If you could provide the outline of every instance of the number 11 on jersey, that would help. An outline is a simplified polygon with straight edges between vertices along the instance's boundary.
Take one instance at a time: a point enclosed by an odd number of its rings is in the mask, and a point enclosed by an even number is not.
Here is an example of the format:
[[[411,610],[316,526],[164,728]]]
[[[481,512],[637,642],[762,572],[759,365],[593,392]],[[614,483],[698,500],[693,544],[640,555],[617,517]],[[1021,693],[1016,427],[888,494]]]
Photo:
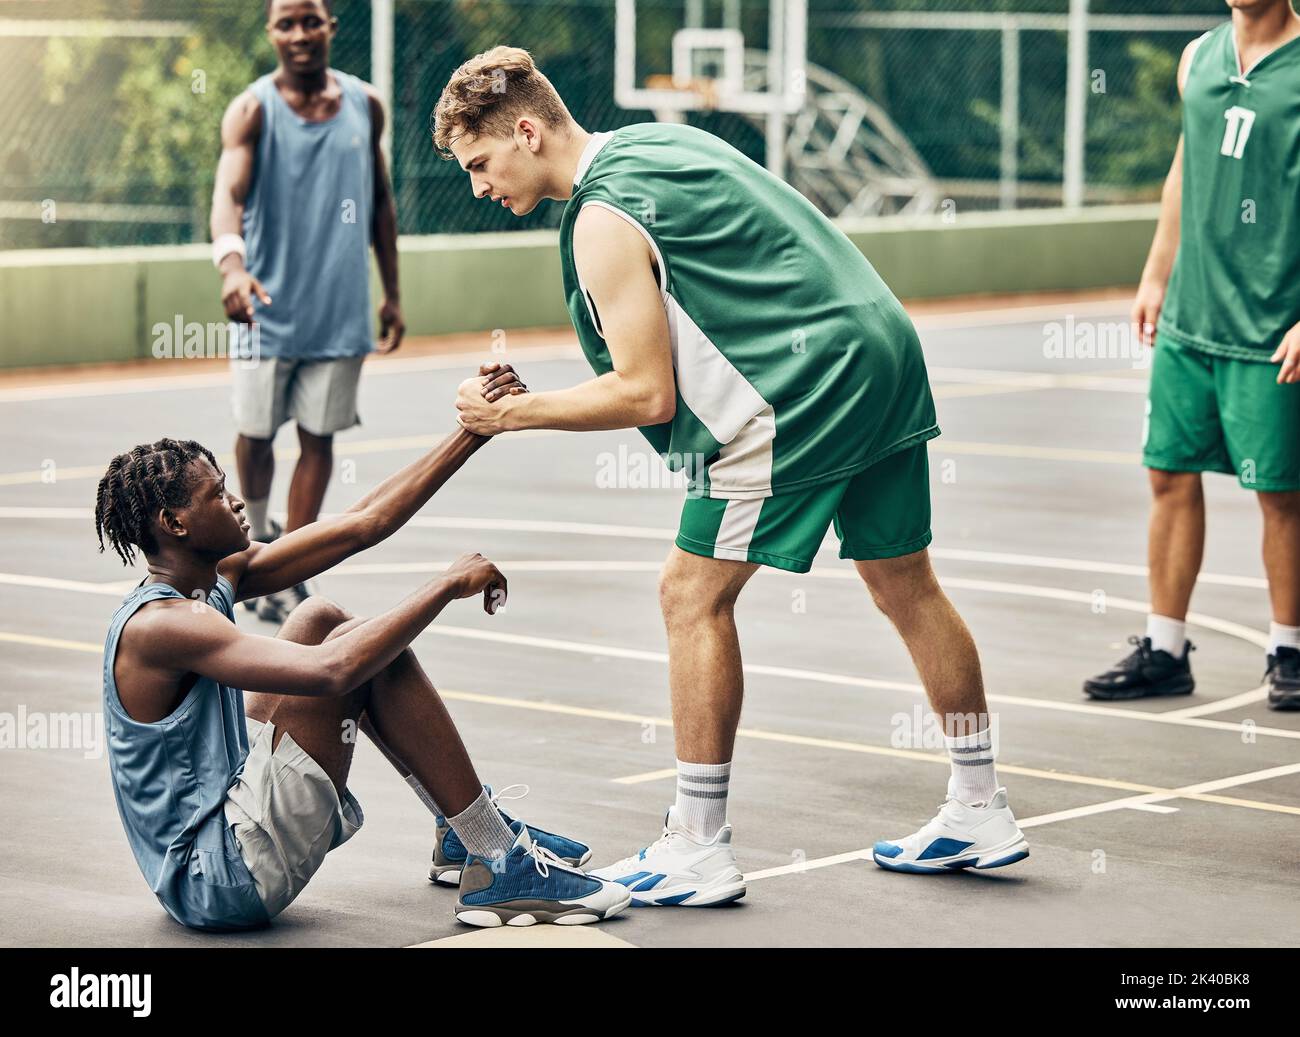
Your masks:
[[[1240,159],[1257,113],[1239,106],[1234,106],[1223,112],[1226,122],[1225,131],[1220,151],[1221,155]]]

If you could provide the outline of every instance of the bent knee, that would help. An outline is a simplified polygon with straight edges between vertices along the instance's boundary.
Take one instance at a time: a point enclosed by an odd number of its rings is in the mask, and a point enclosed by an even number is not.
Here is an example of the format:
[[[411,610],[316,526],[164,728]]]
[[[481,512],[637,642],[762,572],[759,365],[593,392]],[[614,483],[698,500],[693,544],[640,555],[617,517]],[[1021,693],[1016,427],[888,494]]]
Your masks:
[[[350,612],[329,598],[319,595],[311,595],[293,609],[284,624],[280,636],[304,643],[319,643],[327,638],[338,627],[354,618]]]
[[[942,592],[929,561],[928,552],[923,550],[898,558],[858,561],[854,563],[867,588],[876,607],[887,616],[895,615],[913,607],[918,603]]]

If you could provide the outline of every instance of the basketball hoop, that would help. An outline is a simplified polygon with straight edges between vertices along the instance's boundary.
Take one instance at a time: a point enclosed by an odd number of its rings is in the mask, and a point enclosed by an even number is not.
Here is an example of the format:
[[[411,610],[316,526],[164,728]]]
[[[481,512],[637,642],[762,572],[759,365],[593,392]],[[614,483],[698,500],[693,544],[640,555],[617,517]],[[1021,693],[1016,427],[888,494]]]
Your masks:
[[[693,94],[698,100],[698,108],[702,110],[715,111],[719,106],[718,80],[712,77],[695,77],[683,80],[667,74],[659,74],[646,77],[645,88],[653,90],[675,91],[684,94]]]

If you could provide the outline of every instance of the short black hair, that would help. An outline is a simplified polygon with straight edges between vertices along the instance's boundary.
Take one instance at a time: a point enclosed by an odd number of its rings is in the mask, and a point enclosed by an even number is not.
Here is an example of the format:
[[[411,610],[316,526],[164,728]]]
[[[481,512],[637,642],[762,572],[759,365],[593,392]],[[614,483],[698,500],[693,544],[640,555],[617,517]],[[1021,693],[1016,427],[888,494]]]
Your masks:
[[[95,511],[95,522],[100,554],[105,551],[105,539],[127,566],[134,562],[137,548],[147,555],[159,550],[151,525],[159,509],[182,507],[189,504],[196,480],[190,465],[194,461],[205,458],[220,475],[222,471],[211,451],[195,441],[164,438],[150,444],[143,444],[113,458],[99,483]]]
[[[333,0],[321,0],[328,16],[333,17]],[[265,16],[269,19],[272,7],[276,0],[266,0],[265,7]]]

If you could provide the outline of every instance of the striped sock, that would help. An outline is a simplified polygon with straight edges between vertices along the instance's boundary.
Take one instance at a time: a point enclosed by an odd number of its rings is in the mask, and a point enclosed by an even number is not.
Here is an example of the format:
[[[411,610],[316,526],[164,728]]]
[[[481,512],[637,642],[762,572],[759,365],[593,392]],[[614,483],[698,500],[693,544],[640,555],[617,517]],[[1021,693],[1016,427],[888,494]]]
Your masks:
[[[677,760],[677,793],[675,812],[679,822],[691,835],[710,841],[726,823],[730,762],[719,764],[698,764]]]
[[[987,728],[976,733],[958,736],[943,736],[950,758],[952,770],[948,791],[948,795],[969,806],[987,804],[992,798],[998,787],[990,733]]]
[[[471,854],[490,860],[503,858],[514,845],[516,837],[484,790],[474,802],[457,816],[448,818],[448,822]]]

